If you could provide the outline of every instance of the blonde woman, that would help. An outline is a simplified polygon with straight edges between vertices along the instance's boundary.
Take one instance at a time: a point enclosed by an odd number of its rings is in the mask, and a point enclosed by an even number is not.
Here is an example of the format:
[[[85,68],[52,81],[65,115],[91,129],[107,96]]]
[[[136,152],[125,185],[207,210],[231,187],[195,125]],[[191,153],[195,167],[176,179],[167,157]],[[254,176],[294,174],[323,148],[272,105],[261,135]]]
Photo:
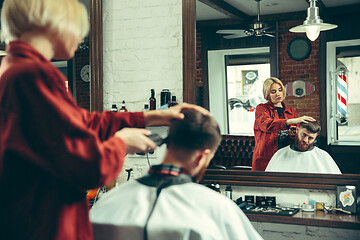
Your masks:
[[[268,100],[268,103],[260,104],[256,107],[254,129],[255,142],[255,146],[253,154],[252,169],[254,171],[265,171],[266,168],[271,158],[277,150],[289,144],[289,136],[295,136],[289,129],[296,126],[296,124],[303,122],[315,121],[314,118],[307,116],[298,117],[297,112],[292,108],[288,106],[284,103],[286,92],[283,83],[278,79],[274,77],[266,79],[263,85],[263,90],[264,98]]]
[[[123,165],[124,158],[127,153],[145,152],[157,147],[147,136],[151,133],[143,127],[158,125],[168,125],[173,118],[182,119],[181,108],[193,108],[207,114],[205,109],[189,104],[180,105],[168,110],[132,113],[118,113],[114,112],[90,113],[76,105],[71,94],[67,92],[65,85],[66,78],[49,60],[54,59],[67,60],[73,57],[78,45],[87,34],[89,29],[87,9],[77,0],[5,0],[2,7],[1,22],[2,38],[7,44],[6,50],[7,56],[2,60],[0,72],[0,188],[2,193],[0,199],[0,239],[40,240],[63,239],[94,239],[88,215],[88,207],[85,195],[86,190],[109,184],[119,173]]]

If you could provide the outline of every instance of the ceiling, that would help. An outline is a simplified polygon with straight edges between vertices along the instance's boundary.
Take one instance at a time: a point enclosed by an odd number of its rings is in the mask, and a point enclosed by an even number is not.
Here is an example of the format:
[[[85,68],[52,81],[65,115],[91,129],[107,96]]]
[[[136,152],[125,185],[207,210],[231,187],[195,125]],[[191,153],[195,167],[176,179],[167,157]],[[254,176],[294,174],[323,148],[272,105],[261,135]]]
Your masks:
[[[253,18],[257,16],[257,2],[254,0],[196,0],[196,17],[197,21],[237,18],[242,20]],[[307,0],[261,0],[260,5],[261,15],[269,15],[293,12],[306,11],[309,6]],[[318,0],[317,5],[320,10],[320,16],[322,16],[322,12],[326,12],[327,8],[331,8],[356,4],[360,4],[360,0]]]

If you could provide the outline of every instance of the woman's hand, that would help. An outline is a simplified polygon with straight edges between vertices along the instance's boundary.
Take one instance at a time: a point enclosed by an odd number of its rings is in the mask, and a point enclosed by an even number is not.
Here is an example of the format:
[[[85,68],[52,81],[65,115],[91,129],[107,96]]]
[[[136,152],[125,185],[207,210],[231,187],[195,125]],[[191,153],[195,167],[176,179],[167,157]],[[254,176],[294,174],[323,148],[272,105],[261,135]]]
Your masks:
[[[180,113],[182,109],[186,108],[189,109],[193,109],[198,111],[205,115],[206,115],[211,113],[207,110],[199,106],[191,104],[186,103],[182,103],[184,104],[177,105],[166,110],[155,110],[149,111],[144,113],[145,123],[146,126],[166,126],[170,125],[172,119],[184,119],[184,114]]]
[[[120,138],[125,142],[127,149],[127,153],[132,154],[142,152],[146,153],[150,151],[150,150],[154,150],[157,146],[154,142],[147,137],[147,136],[151,134],[151,131],[145,129],[133,128],[124,128],[114,134],[116,135],[115,136]]]
[[[296,124],[303,122],[305,123],[309,122],[313,122],[317,120],[309,116],[303,116],[301,117],[291,119],[287,119],[286,122],[287,125]]]

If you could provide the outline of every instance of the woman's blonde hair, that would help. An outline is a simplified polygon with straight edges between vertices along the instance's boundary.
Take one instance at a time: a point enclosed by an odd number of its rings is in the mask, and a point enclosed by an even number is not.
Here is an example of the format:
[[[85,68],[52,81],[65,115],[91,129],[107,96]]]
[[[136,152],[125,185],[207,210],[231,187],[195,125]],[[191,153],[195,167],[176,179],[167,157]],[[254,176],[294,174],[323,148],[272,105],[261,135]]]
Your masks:
[[[34,30],[43,30],[47,29],[60,36],[64,34],[70,34],[75,37],[83,39],[89,33],[89,22],[87,10],[83,4],[77,0],[5,0],[1,12],[1,40],[7,42],[20,38],[24,32]]]
[[[285,99],[286,95],[286,90],[282,82],[282,81],[277,78],[273,77],[270,77],[264,81],[263,88],[263,93],[264,97],[266,100],[270,100],[270,91],[271,87],[274,83],[278,84],[282,87],[283,91],[283,99]]]

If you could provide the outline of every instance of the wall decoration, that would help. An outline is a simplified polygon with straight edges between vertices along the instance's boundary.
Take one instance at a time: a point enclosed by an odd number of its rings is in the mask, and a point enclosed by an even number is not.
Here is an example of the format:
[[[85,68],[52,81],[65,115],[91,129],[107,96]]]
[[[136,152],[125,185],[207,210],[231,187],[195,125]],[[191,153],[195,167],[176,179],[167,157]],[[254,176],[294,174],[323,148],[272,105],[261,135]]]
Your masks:
[[[287,83],[285,87],[286,88],[287,96],[303,97],[311,94],[315,91],[315,87],[312,83],[303,81],[301,80],[295,80],[297,81]]]
[[[309,56],[312,50],[310,41],[306,38],[302,37],[297,37],[290,41],[287,47],[287,51],[290,58],[297,61],[301,61],[307,59]]]
[[[90,82],[90,66],[91,65],[87,64],[85,65],[81,68],[80,75],[81,79],[85,82]]]
[[[258,78],[258,70],[242,70],[242,75],[243,91],[243,95],[248,95],[248,93],[249,89],[252,85]]]

